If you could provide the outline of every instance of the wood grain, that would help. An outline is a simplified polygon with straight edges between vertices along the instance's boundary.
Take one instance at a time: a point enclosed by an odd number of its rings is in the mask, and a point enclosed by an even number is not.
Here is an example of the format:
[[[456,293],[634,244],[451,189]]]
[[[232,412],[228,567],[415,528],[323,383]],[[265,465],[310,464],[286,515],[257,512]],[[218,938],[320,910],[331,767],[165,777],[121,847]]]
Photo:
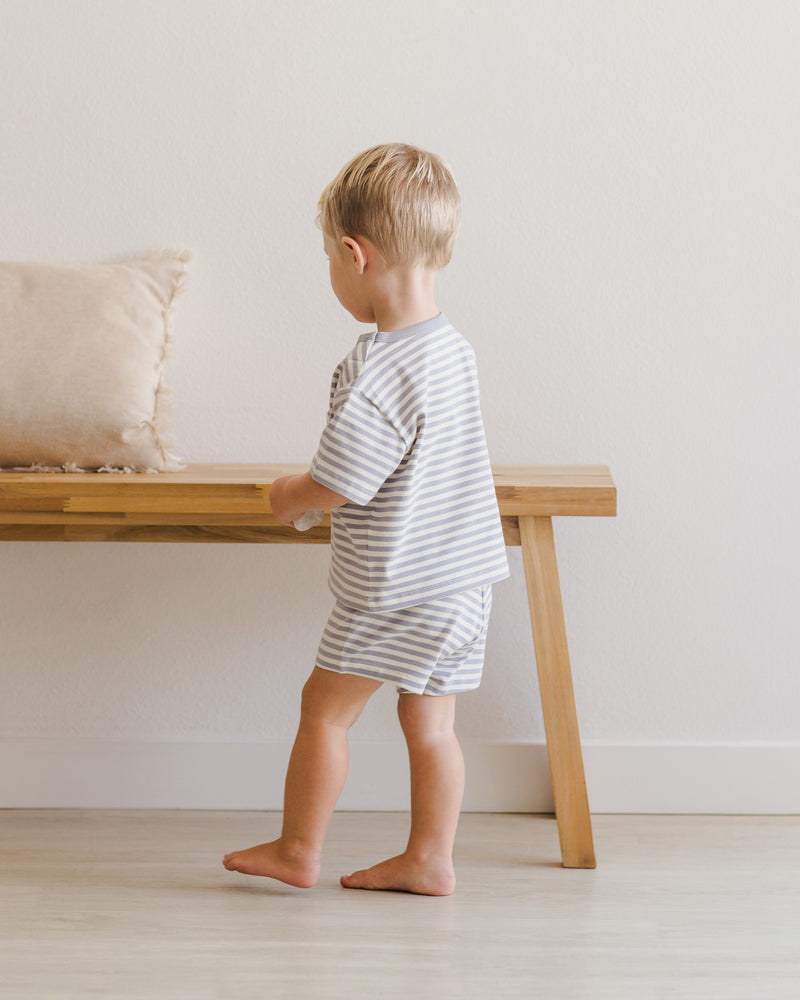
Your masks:
[[[563,866],[570,868],[594,868],[596,864],[574,693],[551,518],[522,516],[519,521],[541,698],[556,811],[559,824]]]
[[[797,927],[800,922],[800,817],[596,816],[603,870],[564,873],[550,863],[557,842],[548,816],[464,814],[456,838],[457,894],[443,899],[341,889],[338,876],[396,852],[405,841],[407,817],[396,813],[335,813],[325,845],[322,879],[312,891],[225,872],[219,861],[224,852],[278,835],[281,814],[102,810],[7,810],[0,826],[0,924],[3,928],[2,995],[9,1000],[268,1000],[406,1000],[534,1000],[796,1000],[799,991]]]
[[[279,524],[270,513],[269,496],[270,484],[283,475],[301,473],[307,468],[301,465],[199,464],[180,472],[155,474],[37,473],[0,472],[0,541],[84,541],[225,542],[319,544],[330,540],[330,518],[311,531],[300,533]],[[516,466],[494,467],[495,484],[507,545],[519,545],[518,516],[614,516],[616,512],[616,489],[607,466]]]

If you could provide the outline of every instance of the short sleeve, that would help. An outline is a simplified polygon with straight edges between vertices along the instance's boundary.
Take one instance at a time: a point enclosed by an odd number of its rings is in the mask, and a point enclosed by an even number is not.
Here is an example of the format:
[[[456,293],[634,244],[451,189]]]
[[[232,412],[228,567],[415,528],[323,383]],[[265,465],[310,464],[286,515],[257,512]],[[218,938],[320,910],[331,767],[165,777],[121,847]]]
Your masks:
[[[386,480],[399,465],[406,451],[406,447],[403,437],[378,407],[355,389],[349,389],[341,395],[345,398],[335,400],[330,417],[321,437],[319,447],[311,465],[311,476],[317,482],[339,493],[358,505],[365,505],[372,499]]]

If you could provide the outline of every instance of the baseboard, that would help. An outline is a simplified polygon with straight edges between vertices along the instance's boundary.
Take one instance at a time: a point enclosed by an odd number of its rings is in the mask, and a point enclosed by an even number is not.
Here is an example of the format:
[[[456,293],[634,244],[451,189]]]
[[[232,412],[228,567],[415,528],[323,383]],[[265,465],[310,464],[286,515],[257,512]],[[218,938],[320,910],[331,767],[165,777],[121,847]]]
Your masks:
[[[583,749],[590,810],[600,813],[784,815],[800,814],[800,744],[752,744],[655,745],[589,744]]]
[[[283,780],[290,750],[288,743],[10,738],[0,741],[0,808],[83,808],[275,810],[282,808]],[[632,745],[586,744],[584,754],[590,808],[594,813],[800,814],[800,745]],[[553,812],[553,804],[546,747],[534,743],[464,742],[468,778],[464,811],[507,812]],[[350,775],[338,807],[344,810],[408,810],[408,768],[404,746],[398,741],[354,741],[351,745]]]
[[[284,777],[291,747],[285,742],[219,742],[46,739],[1,739],[0,744],[0,808],[145,808],[255,810],[282,809]],[[494,743],[465,743],[464,750],[469,777],[464,806],[469,811],[552,812],[553,806],[546,751],[544,746]],[[409,784],[407,755],[402,741],[351,741],[349,776],[338,806],[344,810],[400,811],[409,809]]]

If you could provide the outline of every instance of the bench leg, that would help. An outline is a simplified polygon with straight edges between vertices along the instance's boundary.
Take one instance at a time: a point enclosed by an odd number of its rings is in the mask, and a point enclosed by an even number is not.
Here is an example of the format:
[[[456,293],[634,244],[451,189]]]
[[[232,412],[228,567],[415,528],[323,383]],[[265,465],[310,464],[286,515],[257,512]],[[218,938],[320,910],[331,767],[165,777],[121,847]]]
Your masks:
[[[594,868],[596,864],[567,640],[551,517],[519,516],[519,524],[544,720],[563,866],[570,868]]]

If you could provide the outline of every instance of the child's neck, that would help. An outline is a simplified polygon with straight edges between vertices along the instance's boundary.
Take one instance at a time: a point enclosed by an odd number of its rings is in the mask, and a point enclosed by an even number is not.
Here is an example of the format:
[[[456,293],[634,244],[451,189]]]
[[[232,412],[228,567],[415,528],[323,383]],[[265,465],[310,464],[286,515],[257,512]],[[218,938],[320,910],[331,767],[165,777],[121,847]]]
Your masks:
[[[435,301],[434,284],[437,271],[429,268],[395,266],[385,271],[375,288],[372,303],[375,321],[379,331],[390,332],[401,330],[434,317],[440,313]]]

